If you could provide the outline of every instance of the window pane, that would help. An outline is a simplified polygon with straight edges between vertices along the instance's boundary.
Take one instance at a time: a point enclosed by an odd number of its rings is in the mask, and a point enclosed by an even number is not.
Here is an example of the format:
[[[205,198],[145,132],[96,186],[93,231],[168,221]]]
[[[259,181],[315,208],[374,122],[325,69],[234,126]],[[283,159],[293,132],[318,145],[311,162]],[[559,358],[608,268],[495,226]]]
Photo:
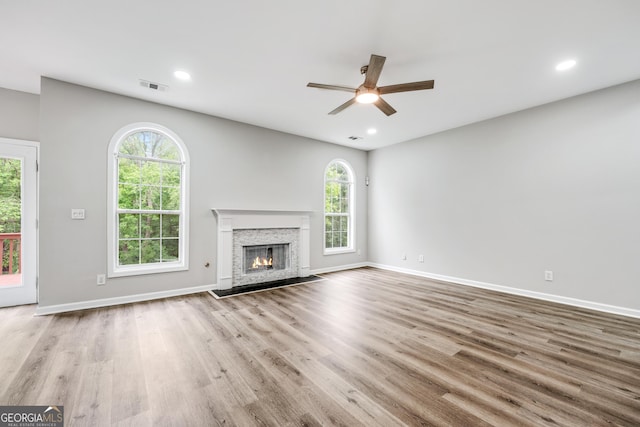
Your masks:
[[[141,214],[141,235],[140,237],[148,239],[149,238],[160,238],[160,214]]]
[[[154,239],[152,240],[141,240],[141,249],[142,257],[141,261],[143,264],[150,263],[156,263],[161,262],[160,249],[160,239]]]
[[[126,265],[139,264],[140,259],[139,256],[139,250],[140,244],[138,240],[128,240],[124,241],[119,241],[119,265]]]
[[[162,262],[168,262],[177,261],[179,258],[179,239],[162,239]]]
[[[341,226],[340,217],[336,216],[335,215],[332,219],[333,224],[332,227],[332,231],[336,232],[341,230]]]
[[[332,234],[331,232],[327,232],[326,234],[325,232],[325,247],[328,248],[332,248]]]
[[[138,136],[141,141],[143,145],[144,153],[145,157],[152,158],[157,158],[156,150],[160,142],[163,138],[163,135],[152,131],[146,131],[142,132],[138,132]]]
[[[144,131],[134,133],[125,138],[119,149],[119,153],[127,154],[132,156],[145,157],[152,159],[180,160],[180,152],[177,145],[170,139],[160,133],[152,131]]]
[[[179,215],[170,215],[164,214],[166,215],[162,215],[162,235],[164,238],[169,237],[179,237]]]
[[[342,199],[340,197],[336,197],[334,207],[334,212],[338,213],[342,213],[342,209],[343,203]]]
[[[161,185],[161,163],[154,161],[142,161],[141,164],[141,180],[142,184],[157,185]]]
[[[160,200],[161,192],[160,187],[156,186],[141,186],[141,210],[161,210],[161,205]]]
[[[326,216],[325,219],[325,231],[328,232],[332,231],[332,217],[328,216]]]
[[[118,158],[118,179],[120,183],[129,183],[138,184],[140,181],[140,166],[139,161],[130,159],[122,158]]]
[[[340,212],[343,213],[348,213],[349,211],[349,199],[345,197],[344,198],[340,198]]]
[[[151,201],[152,201],[151,205],[153,210],[158,210],[162,209],[161,199],[161,195],[162,191],[161,187],[157,187],[153,186],[155,187],[149,187]]]
[[[327,170],[327,174],[326,176],[327,180],[340,181],[349,181],[350,177],[348,172],[346,168],[340,163],[336,162],[336,163],[331,164]]]
[[[163,175],[162,180],[163,186],[172,186],[179,187],[181,179],[181,165],[169,164],[163,164],[163,168],[162,171]]]
[[[348,230],[348,226],[349,218],[345,216],[344,216],[340,218],[341,225],[340,229],[343,231],[347,231]]]
[[[327,169],[326,176],[326,180],[334,180],[336,177],[336,172],[335,167],[336,169],[336,163],[331,163]]]
[[[177,145],[171,140],[160,134],[155,134],[156,138],[150,150],[151,155],[146,156],[149,157],[170,160],[180,160],[180,154]]]
[[[338,213],[340,212],[340,199],[338,195],[334,195],[333,197],[332,195],[331,208],[331,212]]]
[[[131,238],[139,238],[139,227],[140,215],[136,214],[119,214],[119,237],[128,239]]]
[[[22,160],[3,157],[0,160],[0,233],[21,233],[22,209],[22,173],[23,167]],[[18,241],[14,240],[0,240],[0,249],[4,247],[4,251],[0,250],[0,269],[4,266],[5,270],[12,274],[18,271],[20,263],[18,259],[20,252],[19,250],[14,250],[14,257],[16,257],[16,262],[12,263],[15,271],[9,271],[9,245],[19,245]]]
[[[179,210],[180,206],[180,189],[175,187],[162,187],[162,204],[161,209],[166,210]]]
[[[135,184],[119,184],[118,189],[118,208],[123,209],[140,209],[140,186]]]
[[[324,208],[325,212],[330,212],[331,210],[331,205],[330,188],[328,183],[325,187],[325,204]]]
[[[163,134],[152,131],[141,131],[130,135],[121,143],[119,150],[120,153],[142,157],[173,160],[180,160],[180,154],[177,145]]]
[[[341,242],[340,246],[343,247],[347,247],[349,246],[348,241],[348,233],[345,231],[344,231],[340,233],[341,237]]]
[[[145,157],[145,152],[144,145],[141,140],[142,133],[134,133],[126,138],[122,143],[119,148],[119,152],[125,154],[134,156]]]
[[[341,247],[340,237],[340,233],[336,232],[334,232],[332,238],[332,247],[336,248]]]

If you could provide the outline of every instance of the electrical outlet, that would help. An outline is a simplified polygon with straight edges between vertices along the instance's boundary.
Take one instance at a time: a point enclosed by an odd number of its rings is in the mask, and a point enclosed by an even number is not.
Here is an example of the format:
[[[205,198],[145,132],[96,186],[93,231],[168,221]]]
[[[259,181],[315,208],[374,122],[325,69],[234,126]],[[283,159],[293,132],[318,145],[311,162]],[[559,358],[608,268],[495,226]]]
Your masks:
[[[97,285],[102,286],[106,284],[106,275],[104,274],[98,274],[97,277]]]
[[[406,253],[403,253],[401,257],[401,260],[407,260],[407,256]]]
[[[84,220],[85,218],[85,209],[71,209],[71,219],[76,220]]]
[[[553,281],[553,271],[548,271],[548,270],[544,272],[544,276],[546,281]]]
[[[422,254],[421,253],[418,257],[418,262],[423,263],[424,263],[424,255]]]

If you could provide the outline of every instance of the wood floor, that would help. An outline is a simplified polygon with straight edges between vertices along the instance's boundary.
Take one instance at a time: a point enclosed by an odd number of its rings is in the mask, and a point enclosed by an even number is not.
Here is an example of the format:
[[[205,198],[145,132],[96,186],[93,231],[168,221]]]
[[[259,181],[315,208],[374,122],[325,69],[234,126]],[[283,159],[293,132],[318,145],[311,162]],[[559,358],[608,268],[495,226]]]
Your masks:
[[[64,404],[66,425],[277,426],[319,425],[366,426],[424,425],[471,426],[547,425],[551,426],[640,425],[640,319],[627,318],[461,286],[431,282],[425,279],[368,268],[328,274],[326,281],[220,300],[205,294],[43,317],[32,317],[34,306],[0,309],[0,405]]]

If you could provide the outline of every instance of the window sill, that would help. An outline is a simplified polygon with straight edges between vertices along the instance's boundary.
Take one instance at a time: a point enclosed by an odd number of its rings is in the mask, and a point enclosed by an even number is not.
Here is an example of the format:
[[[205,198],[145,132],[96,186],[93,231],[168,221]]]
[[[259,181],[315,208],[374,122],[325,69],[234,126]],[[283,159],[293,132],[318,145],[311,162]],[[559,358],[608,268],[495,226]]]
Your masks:
[[[181,263],[165,263],[161,264],[154,264],[143,266],[120,267],[111,271],[109,271],[107,277],[111,278],[133,276],[150,274],[167,273],[169,272],[184,271],[188,270],[188,265]]]
[[[351,248],[339,248],[337,249],[324,249],[323,255],[334,255],[351,253],[355,253],[356,251],[355,249]]]

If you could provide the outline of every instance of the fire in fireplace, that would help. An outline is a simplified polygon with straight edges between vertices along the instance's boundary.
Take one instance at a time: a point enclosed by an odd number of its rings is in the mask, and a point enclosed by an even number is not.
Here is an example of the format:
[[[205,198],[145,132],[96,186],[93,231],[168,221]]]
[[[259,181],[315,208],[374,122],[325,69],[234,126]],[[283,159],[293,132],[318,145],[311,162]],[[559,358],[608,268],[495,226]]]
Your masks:
[[[273,267],[273,260],[272,256],[267,255],[267,257],[262,257],[258,256],[253,260],[251,268],[252,270],[257,269],[272,269]]]
[[[243,246],[243,273],[246,274],[262,272],[269,270],[283,270],[289,268],[289,243],[285,244],[277,244],[261,245]]]

